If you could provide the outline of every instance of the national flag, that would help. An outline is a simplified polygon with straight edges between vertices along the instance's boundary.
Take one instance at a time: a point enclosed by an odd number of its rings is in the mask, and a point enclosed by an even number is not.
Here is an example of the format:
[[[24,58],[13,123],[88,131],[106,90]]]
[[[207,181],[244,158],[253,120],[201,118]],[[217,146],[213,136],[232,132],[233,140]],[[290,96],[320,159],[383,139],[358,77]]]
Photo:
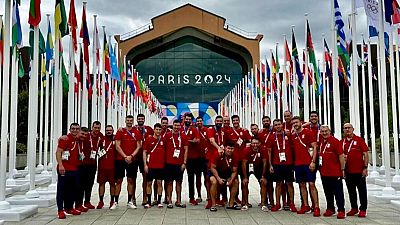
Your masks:
[[[21,54],[22,55],[20,51],[17,51],[18,57],[18,76],[22,78],[25,74],[25,72],[23,64],[22,58]]]
[[[73,46],[73,48],[76,53],[77,49],[77,36],[76,32],[77,28],[77,20],[76,16],[74,0],[71,0],[70,3],[70,8],[68,22],[69,27],[70,25],[71,31]]]
[[[42,78],[41,76],[42,84],[42,85],[45,89],[46,85],[46,69],[45,56],[44,54],[40,55],[42,56],[41,59],[41,72]]]
[[[136,90],[135,97],[140,97],[141,95],[140,87],[138,79],[139,79],[138,76],[137,72],[135,71],[134,70],[133,79],[135,87],[135,92]]]
[[[363,48],[364,54],[363,59],[364,63],[368,61],[368,47],[364,40],[363,41]]]
[[[111,68],[111,78],[118,81],[121,81],[121,77],[120,76],[118,67],[117,62],[116,56],[115,55],[115,51],[114,51],[112,46],[110,42],[109,47],[110,62]]]
[[[385,0],[384,3],[385,11],[384,9],[385,17],[385,21],[390,24],[392,24],[392,16],[394,13],[394,2],[396,2],[396,0]]]
[[[50,67],[50,63],[53,58],[53,50],[54,48],[53,43],[51,29],[51,25],[49,20],[48,25],[48,29],[46,45],[46,70],[49,71]]]
[[[292,29],[292,57],[294,58],[295,64],[296,73],[298,78],[298,87],[302,87],[303,77],[303,75],[301,71],[300,66],[299,57],[297,47],[295,36],[294,29]]]
[[[30,56],[31,60],[33,60],[34,38],[34,28],[31,24],[30,29],[29,36],[30,52]],[[40,55],[46,52],[46,45],[44,39],[44,38],[39,28],[39,55]],[[36,42],[37,44],[37,41]]]
[[[62,82],[63,90],[64,92],[68,92],[69,90],[69,81],[68,74],[65,67],[64,60],[62,55],[60,55],[61,70]]]
[[[277,66],[274,56],[273,52],[272,54],[272,80],[271,78],[272,86],[272,90],[274,93],[275,94],[277,93],[276,82],[275,84],[275,79],[278,80],[279,78],[277,76],[277,72],[280,72],[277,70]]]
[[[0,36],[0,66],[4,65],[3,64],[4,56],[3,58],[4,50],[4,40],[3,42],[4,36],[4,28],[2,18],[0,21],[1,25]]]
[[[93,41],[95,54],[95,67],[98,68],[99,68],[100,60],[100,45],[98,31],[97,26],[97,22],[98,21],[94,20]],[[93,73],[96,73],[94,70]]]
[[[20,21],[19,10],[18,5],[15,0],[13,1],[12,20],[12,47],[17,46],[18,48],[22,46],[22,33]]]
[[[392,18],[393,25],[394,24],[396,24],[400,23],[400,9],[399,5],[396,0],[394,0],[392,4],[394,12]]]
[[[86,67],[84,72],[86,75],[86,87],[88,91],[88,99],[91,99],[92,91],[93,93],[92,86],[89,70],[89,46],[90,44],[89,35],[86,18],[86,4],[84,4],[83,7],[82,17],[82,21],[80,33],[80,37],[83,39],[83,43],[84,63]]]
[[[129,64],[128,63],[127,74],[126,85],[130,87],[130,91],[132,95],[133,96],[134,96],[136,92],[135,87],[134,81],[133,79],[133,75]]]
[[[271,71],[270,67],[268,63],[268,60],[266,60],[266,73],[267,81],[269,81],[271,77]]]
[[[105,76],[105,102],[106,110],[109,106],[109,93],[110,87],[108,79],[109,75],[109,74],[106,73]]]
[[[67,35],[68,35],[69,31],[68,30],[67,21],[65,9],[64,0],[56,0],[55,7],[55,16],[54,14],[55,22],[55,40],[57,41],[63,37]]]
[[[342,77],[348,77],[348,83],[350,86],[350,71],[349,73],[350,65],[350,60],[349,55],[346,48],[346,37],[344,31],[344,22],[343,22],[338,2],[337,0],[334,0],[335,19],[335,23],[337,28],[337,41],[338,55],[341,59],[340,61],[342,64],[343,73],[346,75]]]
[[[288,85],[293,83],[293,81],[292,76],[293,78],[291,71],[292,71],[292,67],[293,63],[292,65],[290,50],[289,49],[287,40],[285,40],[285,61],[290,63],[289,64],[290,68],[288,72],[286,68],[285,67],[284,72],[286,76],[286,79],[288,83]]]
[[[313,83],[313,85],[318,95],[318,91],[317,87],[319,86],[320,82],[318,74],[315,73],[318,71],[315,55],[312,39],[312,37],[308,20],[307,21],[307,38],[306,45],[308,53],[309,58],[309,62],[312,64],[314,73],[310,75],[315,79],[315,83]]]
[[[79,91],[81,88],[79,87],[81,87],[80,83],[81,85],[81,77],[76,65],[75,63],[74,78],[74,91],[75,93],[79,93]]]
[[[326,75],[327,77],[331,77],[332,75],[331,67],[332,63],[332,59],[330,50],[326,41],[324,37],[324,55],[325,65]]]
[[[111,74],[111,69],[109,53],[109,46],[107,42],[107,39],[106,34],[104,29],[103,50],[104,48],[103,57],[104,67],[105,71],[107,74]]]
[[[83,88],[82,82],[83,83],[82,79],[84,72],[84,60],[83,51],[82,47],[78,48],[80,49],[79,64],[79,70],[78,74],[74,74],[77,75],[79,75],[79,77],[76,76],[75,78],[76,82],[75,84],[78,88],[79,89]]]
[[[30,0],[30,4],[29,13],[28,23],[32,26],[38,26],[41,20],[41,12],[40,8],[41,0]]]

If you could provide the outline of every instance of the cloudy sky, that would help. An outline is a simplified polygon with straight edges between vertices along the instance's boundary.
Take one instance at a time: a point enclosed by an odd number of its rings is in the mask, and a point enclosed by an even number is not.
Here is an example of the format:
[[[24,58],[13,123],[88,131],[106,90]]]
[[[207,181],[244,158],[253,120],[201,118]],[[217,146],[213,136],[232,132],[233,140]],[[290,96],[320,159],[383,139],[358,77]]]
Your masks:
[[[249,32],[256,32],[264,35],[260,48],[262,58],[266,57],[270,58],[270,49],[275,49],[275,43],[279,42],[281,47],[283,42],[283,34],[286,34],[290,40],[291,25],[295,25],[296,34],[298,49],[303,49],[305,45],[304,30],[305,18],[304,14],[308,13],[309,21],[313,38],[314,46],[318,52],[317,56],[321,56],[322,49],[322,34],[326,34],[328,42],[331,40],[330,25],[331,27],[331,12],[330,5],[331,0],[254,0],[250,1],[236,0],[195,0],[189,1],[175,0],[87,0],[87,17],[90,33],[92,39],[93,17],[94,13],[98,15],[98,28],[101,32],[101,26],[106,26],[107,34],[123,34],[136,29],[150,23],[151,18],[185,4],[190,3],[211,12],[226,18],[226,22]],[[29,0],[21,0],[20,14],[23,31],[24,44],[28,46],[28,34],[29,30],[27,20],[28,20]],[[54,14],[54,0],[42,0],[42,22],[40,26],[43,33],[47,33],[46,18],[45,13]],[[360,38],[360,32],[366,32],[367,27],[365,14],[363,9],[358,9],[357,22],[358,38]],[[340,7],[346,24],[351,7],[351,0],[339,0]],[[82,8],[82,0],[75,0],[76,10],[79,27],[81,22]],[[69,10],[69,0],[65,0],[67,15]],[[0,14],[4,14],[4,2],[0,6]],[[279,58],[283,59],[283,48],[281,48]],[[65,45],[69,42],[64,39]]]

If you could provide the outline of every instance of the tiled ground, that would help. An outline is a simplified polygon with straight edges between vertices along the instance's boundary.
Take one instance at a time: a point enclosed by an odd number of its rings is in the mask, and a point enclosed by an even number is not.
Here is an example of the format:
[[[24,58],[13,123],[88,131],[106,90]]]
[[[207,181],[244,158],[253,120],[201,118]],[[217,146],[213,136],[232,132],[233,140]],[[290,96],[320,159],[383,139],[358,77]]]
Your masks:
[[[379,204],[369,201],[368,218],[348,217],[343,220],[337,220],[336,217],[326,218],[322,217],[314,218],[312,214],[300,215],[293,213],[284,211],[274,212],[262,212],[258,207],[254,207],[246,211],[228,211],[220,207],[217,212],[213,213],[204,209],[204,201],[198,206],[189,206],[185,209],[178,208],[170,209],[163,208],[163,209],[152,208],[146,210],[141,207],[135,210],[126,208],[126,190],[121,193],[119,209],[112,211],[108,209],[96,210],[92,210],[79,216],[69,216],[64,220],[60,220],[56,218],[56,206],[39,209],[39,213],[32,217],[18,223],[5,223],[10,224],[38,225],[43,224],[70,224],[74,225],[83,224],[93,224],[97,225],[110,224],[146,224],[150,225],[163,224],[188,224],[192,225],[199,224],[214,224],[218,225],[231,224],[239,225],[264,224],[361,224],[365,225],[370,224],[400,224],[400,209],[388,204]],[[253,206],[257,206],[259,199],[259,191],[257,181],[253,179],[250,182],[250,202]],[[325,209],[325,202],[321,182],[317,183],[322,214]],[[188,191],[187,182],[184,180],[183,194],[184,198],[187,202]],[[97,185],[95,185],[94,192],[92,199],[93,204],[97,204],[98,199],[97,194]],[[137,192],[138,205],[141,203],[141,196],[139,192],[140,188]],[[298,190],[296,186],[295,191],[297,192],[295,197],[297,205],[299,200]],[[346,194],[346,211],[349,207],[348,196]],[[105,196],[105,202],[109,201],[108,196]]]

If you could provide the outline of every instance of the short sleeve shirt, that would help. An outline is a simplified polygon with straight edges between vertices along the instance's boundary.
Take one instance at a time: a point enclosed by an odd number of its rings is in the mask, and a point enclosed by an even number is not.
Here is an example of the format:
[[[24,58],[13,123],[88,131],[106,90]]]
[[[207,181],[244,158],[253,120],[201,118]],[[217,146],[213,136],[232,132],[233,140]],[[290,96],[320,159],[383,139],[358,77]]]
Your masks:
[[[143,139],[141,133],[135,128],[131,128],[133,129],[129,130],[126,128],[122,128],[122,129],[117,131],[115,138],[115,140],[119,140],[121,143],[120,145],[124,153],[129,156],[129,155],[133,154],[133,153],[137,147],[137,142],[142,140]],[[117,154],[116,159],[117,160],[124,160],[124,158],[119,154]],[[135,160],[137,160],[140,158],[136,155]]]

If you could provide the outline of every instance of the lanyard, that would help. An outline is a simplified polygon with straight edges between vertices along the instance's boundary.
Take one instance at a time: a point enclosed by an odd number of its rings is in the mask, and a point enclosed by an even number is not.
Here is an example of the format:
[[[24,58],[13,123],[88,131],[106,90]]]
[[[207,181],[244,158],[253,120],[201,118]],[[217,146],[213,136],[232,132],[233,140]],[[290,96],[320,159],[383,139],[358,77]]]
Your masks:
[[[127,128],[125,128],[126,132],[136,141],[138,139],[135,138],[134,134],[130,132]]]
[[[278,136],[276,132],[275,133],[275,138],[277,145],[279,153],[280,151],[281,153],[280,145],[278,140]],[[283,150],[284,152],[286,148],[284,147],[286,146],[285,143],[286,143],[285,138],[285,132],[282,132],[283,146]]]
[[[203,139],[207,139],[206,138],[203,134],[201,130],[201,128],[200,130],[198,126],[197,129],[200,134],[203,138]]]
[[[141,133],[144,139],[145,134],[147,131],[145,127],[143,126],[138,126],[137,124],[136,128],[140,131],[141,131]]]
[[[113,143],[113,142],[112,140],[108,146],[105,151],[106,151],[106,154],[108,152],[111,147]],[[103,147],[104,145],[105,147],[106,139],[104,139],[103,143]]]
[[[235,128],[232,128],[232,129],[238,137],[238,138],[242,138],[241,137],[237,131],[236,132]]]
[[[267,143],[267,141],[270,135],[272,130],[270,128],[267,136],[265,140],[265,143]]]
[[[353,144],[354,140],[352,139],[348,149],[347,154],[351,151],[351,148]],[[343,141],[342,148],[344,151],[344,147],[345,145],[346,139]]]
[[[157,142],[153,149],[149,152],[151,153],[155,152],[154,151],[157,147],[161,140],[161,138],[159,137]]]
[[[93,144],[92,137],[92,133],[90,133],[89,136],[91,146],[91,150],[93,150]],[[98,137],[97,147],[96,145],[97,149],[98,148],[100,140],[100,137]]]
[[[83,143],[84,142],[78,141],[78,149],[79,153],[82,153],[83,145],[82,147]],[[74,146],[75,148],[75,145]],[[71,149],[71,151],[72,151],[72,150]]]
[[[255,155],[252,162],[254,163],[256,159],[257,159],[259,154],[261,153],[257,151],[256,153],[255,151]]]
[[[306,143],[305,145],[299,136],[297,132],[295,132],[298,139],[301,144],[306,148],[307,148]]]
[[[329,144],[327,140],[326,142],[324,148],[322,152],[322,155],[324,155],[328,145]],[[321,148],[322,142],[320,145],[320,149]]]
[[[223,141],[224,141],[223,138],[223,134],[221,134],[221,139],[220,141],[220,136],[216,127],[214,127],[214,128],[216,132],[216,135],[219,137],[217,139],[218,143],[217,143],[219,146],[222,145]]]
[[[225,160],[229,168],[231,168],[231,166],[226,156],[225,155]]]
[[[167,128],[162,136],[164,138],[168,131],[168,128]]]
[[[190,128],[189,126],[186,130],[186,127],[184,127],[184,131],[186,136],[187,136],[190,130]]]
[[[180,132],[178,132],[178,144],[179,142],[178,146],[179,150],[181,147],[181,139]],[[174,149],[177,149],[176,144],[174,138],[174,133],[172,133],[172,139],[174,147]]]

